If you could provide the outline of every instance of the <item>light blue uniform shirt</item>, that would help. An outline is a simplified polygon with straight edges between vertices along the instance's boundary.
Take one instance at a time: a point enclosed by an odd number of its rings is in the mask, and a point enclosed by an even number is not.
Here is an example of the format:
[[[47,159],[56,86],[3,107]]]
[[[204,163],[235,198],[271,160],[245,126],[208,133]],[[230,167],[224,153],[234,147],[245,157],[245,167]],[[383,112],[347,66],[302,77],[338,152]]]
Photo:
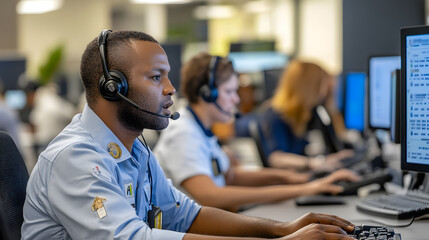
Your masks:
[[[147,151],[137,138],[130,154],[119,140],[92,110],[87,105],[82,114],[76,115],[68,126],[52,141],[48,147],[40,156],[37,164],[31,174],[27,188],[27,194],[24,206],[24,222],[22,228],[22,239],[29,239],[182,239],[184,234],[188,230],[199,211],[201,207],[175,188],[171,184],[165,177],[153,154],[150,154],[150,169],[153,181],[153,191],[152,201],[154,205],[160,207],[163,212],[162,230],[149,228],[145,221],[149,210],[150,186],[148,178]],[[100,215],[91,208],[96,197],[104,198],[103,206],[106,213]]]
[[[204,128],[204,127],[195,114],[189,108],[181,108],[179,111],[181,115],[180,119],[171,123],[162,133],[155,147],[154,152],[167,177],[171,179],[176,187],[180,187],[181,183],[188,178],[199,175],[205,175],[210,177],[216,185],[222,187],[226,185],[225,180],[225,172],[229,169],[230,163],[228,158],[218,143],[217,137],[213,135],[210,130]],[[212,164],[215,159],[219,166],[220,174],[216,174],[215,166]]]

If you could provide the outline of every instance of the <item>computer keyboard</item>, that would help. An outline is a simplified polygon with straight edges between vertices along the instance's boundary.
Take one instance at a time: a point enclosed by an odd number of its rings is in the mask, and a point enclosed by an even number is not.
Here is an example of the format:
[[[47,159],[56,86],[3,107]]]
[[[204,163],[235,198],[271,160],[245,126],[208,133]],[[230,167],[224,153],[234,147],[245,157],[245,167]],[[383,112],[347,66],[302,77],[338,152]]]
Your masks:
[[[377,216],[384,217],[399,219],[408,219],[414,217],[419,217],[424,215],[429,214],[429,194],[419,191],[410,191],[403,195],[397,194],[392,194],[374,197],[368,197],[359,201],[356,206],[358,211]]]
[[[399,233],[395,233],[395,231],[391,228],[390,228],[383,226],[377,226],[363,225],[359,226],[355,226],[354,232],[348,235],[360,240],[401,240],[401,236]]]

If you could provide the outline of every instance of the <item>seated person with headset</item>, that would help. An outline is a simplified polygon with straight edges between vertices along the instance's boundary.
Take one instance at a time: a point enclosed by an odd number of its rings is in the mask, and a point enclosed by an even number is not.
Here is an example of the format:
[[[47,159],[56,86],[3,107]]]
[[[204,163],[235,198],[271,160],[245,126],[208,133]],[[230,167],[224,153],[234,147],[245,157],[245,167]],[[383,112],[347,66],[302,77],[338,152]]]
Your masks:
[[[261,141],[267,161],[264,165],[277,168],[290,168],[302,170],[331,171],[343,167],[342,160],[353,156],[353,150],[341,150],[337,141],[334,144],[339,151],[325,155],[321,154],[314,157],[305,155],[305,149],[308,145],[308,141],[307,136],[311,120],[318,116],[322,122],[327,120],[332,121],[333,130],[339,131],[343,123],[336,117],[330,118],[325,116],[336,116],[337,112],[333,101],[333,83],[332,78],[326,71],[316,64],[294,60],[287,67],[281,77],[276,91],[273,97],[269,102],[269,107],[257,118],[259,127]],[[325,122],[326,125],[330,124]]]
[[[154,150],[156,156],[167,177],[171,178],[175,187],[180,187],[201,205],[216,207],[231,211],[236,211],[241,207],[248,204],[274,202],[294,198],[299,196],[323,193],[340,193],[343,189],[333,183],[339,180],[347,180],[352,181],[358,179],[353,172],[344,169],[334,173],[327,177],[308,182],[308,178],[295,179],[300,175],[292,171],[286,171],[279,169],[263,169],[255,171],[247,171],[232,166],[229,159],[219,144],[217,139],[210,130],[214,123],[224,123],[232,120],[236,106],[240,100],[237,93],[238,87],[238,78],[231,63],[228,59],[201,53],[191,59],[183,66],[181,79],[182,93],[187,99],[189,104],[186,108],[180,109],[181,117],[180,121],[173,122],[161,135]]]
[[[153,154],[139,137],[145,128],[160,130],[169,126],[168,118],[177,119],[179,115],[169,110],[173,103],[171,97],[176,92],[168,78],[170,67],[166,53],[155,39],[141,32],[104,30],[97,39],[90,42],[82,56],[80,72],[86,95],[87,103],[82,113],[75,116],[70,124],[57,136],[41,154],[28,182],[26,199],[24,206],[24,222],[22,228],[22,239],[185,239],[240,239],[240,237],[289,239],[326,239],[330,238],[353,239],[347,236],[346,231],[351,232],[354,228],[353,224],[339,217],[321,214],[308,214],[290,223],[286,223],[244,216],[209,207],[202,207],[172,186],[165,177]],[[175,151],[175,147],[171,145],[171,151]]]

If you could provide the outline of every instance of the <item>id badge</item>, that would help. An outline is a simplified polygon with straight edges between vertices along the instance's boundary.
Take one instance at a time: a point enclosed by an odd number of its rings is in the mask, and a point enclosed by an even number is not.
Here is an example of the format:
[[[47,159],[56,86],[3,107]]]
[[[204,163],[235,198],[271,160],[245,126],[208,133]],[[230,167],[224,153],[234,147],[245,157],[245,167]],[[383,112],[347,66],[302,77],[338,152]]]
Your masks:
[[[218,160],[217,158],[212,158],[211,161],[212,169],[215,177],[216,176],[217,176],[221,174],[221,171]]]
[[[151,211],[150,209],[148,212],[148,223],[150,228],[162,229],[162,210],[158,207],[153,207]]]

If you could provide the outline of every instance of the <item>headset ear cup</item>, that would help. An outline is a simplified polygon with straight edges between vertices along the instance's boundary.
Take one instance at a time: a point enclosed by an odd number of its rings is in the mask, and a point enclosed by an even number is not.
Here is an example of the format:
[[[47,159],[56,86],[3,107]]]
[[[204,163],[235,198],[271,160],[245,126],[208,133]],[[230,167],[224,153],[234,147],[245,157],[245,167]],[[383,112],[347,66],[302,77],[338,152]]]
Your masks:
[[[119,86],[118,92],[122,94],[124,96],[126,96],[128,91],[128,83],[126,78],[125,75],[120,72],[115,70],[112,70],[109,72],[111,76],[115,78],[115,80],[117,80]]]
[[[200,88],[200,95],[203,99],[205,101],[209,103],[215,102],[217,98],[217,89],[209,89],[211,88],[207,85],[205,85]]]
[[[111,78],[106,81],[105,77],[103,76],[100,78],[99,83],[100,92],[103,98],[110,101],[117,101],[121,99],[117,94],[118,93],[123,94],[121,95],[126,96],[128,89],[128,85],[127,81],[125,77],[121,72],[113,70],[109,72],[112,78]],[[112,89],[112,85],[113,87],[115,89]]]
[[[216,102],[216,101],[218,97],[218,90],[217,88],[213,88],[210,90],[212,102]]]

